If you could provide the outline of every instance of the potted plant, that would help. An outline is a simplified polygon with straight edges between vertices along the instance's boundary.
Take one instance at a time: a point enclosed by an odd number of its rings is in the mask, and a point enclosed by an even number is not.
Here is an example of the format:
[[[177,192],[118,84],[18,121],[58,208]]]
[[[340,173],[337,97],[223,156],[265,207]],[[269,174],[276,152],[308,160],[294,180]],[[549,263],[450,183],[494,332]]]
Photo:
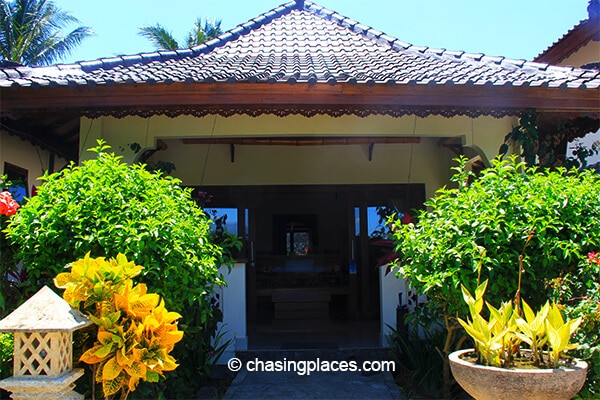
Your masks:
[[[570,320],[565,320],[558,305],[547,301],[536,313],[520,295],[523,268],[522,255],[519,262],[519,284],[513,301],[504,302],[498,309],[486,302],[489,313],[488,320],[482,314],[484,302],[483,298],[488,284],[488,279],[478,285],[474,296],[461,284],[464,302],[468,305],[471,319],[466,321],[458,317],[458,321],[475,343],[475,348],[456,351],[449,355],[450,366],[454,377],[467,393],[477,399],[501,400],[518,398],[523,399],[571,399],[579,392],[585,383],[588,365],[585,361],[573,359],[566,355],[566,351],[578,348],[570,342],[571,337],[581,323],[582,317]],[[522,348],[523,343],[527,345],[527,349]]]
[[[477,176],[467,170],[465,158],[459,158],[452,181],[455,186],[441,188],[432,199],[426,202],[427,210],[417,214],[412,224],[405,224],[397,217],[393,220],[392,236],[395,246],[394,250],[399,256],[396,267],[398,276],[408,281],[414,291],[427,296],[428,301],[408,316],[423,329],[442,329],[447,333],[444,345],[437,350],[444,361],[443,369],[444,389],[440,397],[451,398],[454,381],[447,356],[454,351],[463,348],[468,337],[457,317],[467,318],[471,310],[463,300],[461,283],[473,292],[480,283],[487,279],[489,283],[485,291],[486,300],[497,307],[520,285],[520,295],[534,309],[540,309],[552,295],[552,286],[568,288],[558,300],[573,317],[580,316],[569,311],[577,302],[576,298],[586,295],[584,287],[594,287],[597,282],[590,278],[580,284],[585,286],[577,290],[564,286],[565,278],[580,276],[583,258],[600,247],[600,230],[596,227],[600,213],[600,200],[597,189],[600,184],[600,175],[561,168],[545,170],[527,166],[514,158],[492,160],[492,165]],[[587,328],[586,314],[577,339],[580,344],[595,343],[597,332]],[[519,273],[515,265],[519,257],[526,268],[525,279],[519,284]],[[600,362],[591,355],[584,355],[592,372],[600,366]],[[562,284],[553,283],[558,278]]]

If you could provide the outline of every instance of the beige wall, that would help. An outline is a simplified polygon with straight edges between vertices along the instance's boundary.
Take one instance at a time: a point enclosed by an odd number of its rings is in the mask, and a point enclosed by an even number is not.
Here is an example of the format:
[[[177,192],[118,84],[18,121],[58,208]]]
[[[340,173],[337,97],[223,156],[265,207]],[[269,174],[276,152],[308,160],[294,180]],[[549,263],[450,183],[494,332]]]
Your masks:
[[[50,155],[48,151],[40,149],[25,141],[4,131],[0,131],[0,174],[4,174],[4,163],[7,162],[27,170],[28,172],[28,195],[31,195],[30,191],[32,185],[38,186],[42,183],[36,179],[41,176],[48,170]],[[55,161],[55,169],[56,171],[64,167],[68,162],[56,156]]]
[[[183,144],[181,140],[166,140],[168,149],[156,153],[149,161],[172,161],[177,168],[172,174],[188,185],[268,185],[291,184],[341,184],[428,183],[427,188],[438,188],[447,182],[453,155],[448,149],[440,149],[435,139],[424,139],[420,144],[378,144],[374,145],[372,161],[368,160],[368,145],[286,146],[265,146],[243,145],[235,146],[235,160],[231,162],[229,145],[201,145]]]
[[[229,117],[210,115],[201,118],[186,116],[171,118],[164,116],[155,116],[150,118],[132,117],[121,118],[105,117],[90,120],[86,118],[82,119],[80,135],[82,139],[79,143],[82,151],[94,146],[97,139],[103,138],[116,149],[124,148],[122,155],[129,160],[135,157],[127,148],[129,143],[135,142],[140,144],[145,148],[153,148],[157,138],[232,137],[287,136],[397,136],[448,137],[461,136],[466,146],[475,144],[493,158],[504,137],[516,123],[516,119],[509,117],[504,118],[482,117],[473,119],[463,116],[449,118],[438,116],[423,118],[408,116],[398,118],[377,115],[363,118],[356,116],[331,117],[323,115],[308,117],[296,115],[281,117],[270,115],[255,117],[240,115]]]
[[[138,143],[145,149],[153,149],[158,138],[168,144],[168,150],[156,152],[149,162],[168,161],[175,163],[176,170],[173,174],[181,179],[185,185],[243,185],[393,183],[426,183],[429,197],[434,191],[448,182],[454,153],[438,144],[440,138],[457,137],[465,146],[476,148],[491,159],[496,155],[505,135],[510,131],[516,122],[514,118],[481,117],[473,119],[464,116],[449,118],[434,116],[423,118],[408,116],[397,118],[386,116],[372,116],[363,118],[355,116],[332,117],[321,115],[313,117],[294,115],[283,117],[268,115],[253,117],[242,115],[227,117],[211,115],[204,117],[183,116],[174,118],[159,116],[149,118],[133,117],[119,118],[107,117],[82,120],[80,145],[82,149],[94,147],[97,139],[103,139],[127,162],[136,161],[137,156],[129,148],[130,143]],[[235,145],[235,163],[230,161],[230,145],[209,145],[182,144],[181,138],[192,138],[328,136],[332,137],[365,136],[385,136],[422,137],[420,144],[375,144],[372,161],[368,161],[368,145],[276,146]],[[83,158],[91,157],[91,153],[83,152]]]
[[[581,67],[581,66],[591,62],[600,62],[600,41],[596,41],[592,40],[565,59],[557,64],[563,66],[570,66]]]

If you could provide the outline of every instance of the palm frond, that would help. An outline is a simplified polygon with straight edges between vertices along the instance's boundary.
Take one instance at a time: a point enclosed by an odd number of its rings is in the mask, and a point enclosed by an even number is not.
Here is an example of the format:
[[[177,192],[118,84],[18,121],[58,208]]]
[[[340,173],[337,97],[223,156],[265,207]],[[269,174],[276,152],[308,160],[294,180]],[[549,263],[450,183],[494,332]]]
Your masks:
[[[157,50],[174,50],[180,48],[178,43],[171,33],[171,32],[166,30],[164,27],[157,23],[156,25],[152,26],[145,26],[139,29],[139,34],[144,37],[151,41]]]
[[[64,28],[72,24],[80,24],[79,20],[55,6],[53,2],[45,0],[16,0],[12,2],[5,0],[0,0],[0,56],[5,59],[29,65],[41,65],[54,62],[67,55],[86,38],[94,34],[90,27],[78,27],[66,35],[62,33]]]
[[[221,20],[214,20],[210,21],[206,18],[203,25],[202,18],[198,18],[194,24],[192,29],[188,35],[186,43],[188,47],[193,47],[201,44],[218,36],[222,33],[221,27]]]

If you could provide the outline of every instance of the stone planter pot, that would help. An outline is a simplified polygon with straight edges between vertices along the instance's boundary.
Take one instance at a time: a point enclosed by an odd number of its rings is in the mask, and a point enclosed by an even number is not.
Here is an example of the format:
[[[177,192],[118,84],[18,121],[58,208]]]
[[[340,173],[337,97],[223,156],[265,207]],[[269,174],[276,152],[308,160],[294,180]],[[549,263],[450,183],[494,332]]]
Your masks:
[[[454,352],[449,355],[449,359],[452,373],[455,379],[468,394],[479,400],[495,400],[536,399],[544,400],[549,399],[571,399],[580,391],[585,382],[588,364],[584,361],[578,361],[576,365],[568,368],[548,369],[511,369],[483,366],[461,359],[462,355],[470,353],[475,349],[467,349]]]

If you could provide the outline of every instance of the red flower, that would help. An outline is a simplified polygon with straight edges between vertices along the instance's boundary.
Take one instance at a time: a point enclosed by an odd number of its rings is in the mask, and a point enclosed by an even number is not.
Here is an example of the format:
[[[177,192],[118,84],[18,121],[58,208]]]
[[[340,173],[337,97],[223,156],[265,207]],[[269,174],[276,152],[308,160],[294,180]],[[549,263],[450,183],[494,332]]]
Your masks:
[[[595,252],[591,252],[589,253],[588,254],[588,258],[589,262],[598,264],[599,266],[600,264],[600,253]]]
[[[19,204],[13,199],[11,194],[7,191],[2,191],[4,192],[0,192],[0,215],[4,215],[9,216],[14,215],[19,207]]]
[[[408,213],[404,213],[403,217],[402,217],[401,221],[403,224],[407,224],[412,223],[412,219],[410,215]]]

